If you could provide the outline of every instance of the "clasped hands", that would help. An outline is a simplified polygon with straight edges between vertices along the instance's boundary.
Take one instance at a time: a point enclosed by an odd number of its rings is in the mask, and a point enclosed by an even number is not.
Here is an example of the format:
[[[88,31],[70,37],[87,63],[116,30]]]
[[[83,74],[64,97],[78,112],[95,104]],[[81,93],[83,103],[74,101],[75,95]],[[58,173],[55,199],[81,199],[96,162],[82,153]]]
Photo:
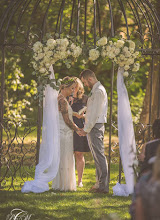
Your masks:
[[[84,128],[79,128],[77,132],[76,133],[80,136],[86,136],[88,134],[82,129]]]
[[[85,115],[83,111],[81,114],[76,113],[78,112],[73,112],[73,116],[77,117],[78,119],[83,118],[85,118]]]

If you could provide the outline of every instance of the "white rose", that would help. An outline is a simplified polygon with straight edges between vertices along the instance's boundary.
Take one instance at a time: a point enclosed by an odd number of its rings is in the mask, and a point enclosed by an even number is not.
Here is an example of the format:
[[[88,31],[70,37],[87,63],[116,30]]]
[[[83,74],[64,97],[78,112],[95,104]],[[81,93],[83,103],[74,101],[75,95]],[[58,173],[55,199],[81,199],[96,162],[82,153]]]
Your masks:
[[[95,61],[94,60],[98,59],[99,55],[100,55],[99,51],[95,49],[91,49],[89,52],[89,60]]]
[[[50,63],[46,63],[45,65],[48,69],[51,65]]]
[[[56,39],[56,42],[58,46],[58,49],[61,49],[61,47],[65,47],[66,49],[65,42],[66,41],[62,41],[65,39]]]
[[[34,52],[35,52],[42,48],[43,46],[43,44],[41,42],[37,41],[33,46],[33,48]]]
[[[60,59],[60,53],[58,52],[54,54],[54,59],[56,60]]]
[[[131,55],[131,54],[128,50],[125,54],[126,57],[130,57]]]
[[[127,70],[131,67],[129,65],[125,65],[124,68],[124,70]]]
[[[105,37],[103,37],[99,39],[97,43],[99,47],[100,46],[103,46],[107,44],[107,38]]]
[[[135,43],[131,40],[126,41],[129,42],[129,48],[133,48],[134,51],[135,47]]]
[[[133,58],[129,58],[127,61],[128,64],[133,64],[134,63],[134,59]]]
[[[43,60],[44,61],[40,63],[49,63],[50,62],[50,58],[46,56],[45,56]]]
[[[139,54],[139,51],[136,51],[135,54],[136,58]]]
[[[134,51],[134,49],[133,48],[129,48],[130,52],[133,53]]]
[[[139,63],[135,63],[133,69],[132,70],[133,72],[137,72],[139,70],[140,66],[140,64]]]
[[[122,60],[126,59],[125,58],[125,57],[122,53],[120,56],[121,61]]]
[[[66,48],[69,44],[69,42],[67,38],[63,38],[65,39],[62,39],[62,43]]]
[[[40,68],[39,72],[41,73],[45,73],[46,69],[44,68]]]
[[[111,46],[107,46],[106,48],[108,52],[113,48]]]
[[[44,47],[43,49],[45,53],[51,49],[48,47]]]
[[[56,60],[55,59],[51,59],[50,63],[51,61],[51,64],[55,64]]]
[[[55,47],[56,43],[57,42],[53,39],[49,39],[47,42],[47,46],[51,49],[53,49]]]
[[[115,57],[115,54],[112,52],[108,54],[109,58],[112,59]]]
[[[38,60],[42,59],[44,57],[44,53],[39,53],[37,59],[38,57]]]
[[[60,59],[64,59],[68,57],[68,53],[66,51],[62,51],[64,52],[59,53],[59,57]]]
[[[125,46],[123,49],[123,52],[128,52],[128,47]]]
[[[115,53],[116,47],[113,46],[113,48],[112,46],[110,52],[113,53]]]
[[[124,65],[123,61],[122,63],[121,61],[119,64],[120,67],[123,67]]]
[[[33,63],[33,67],[36,71],[38,69],[37,66],[37,65],[34,61]]]
[[[39,61],[39,69],[43,67],[45,63],[43,59],[40,63]]]
[[[124,44],[124,41],[122,40],[118,40],[116,46],[118,48],[122,48]]]
[[[129,74],[126,70],[123,74],[124,77],[128,77],[129,75]]]
[[[53,52],[51,51],[47,51],[45,54],[48,58],[53,55]]]
[[[77,47],[76,46],[73,42],[71,45],[71,49],[73,50]]]
[[[66,50],[65,44],[64,46],[63,44],[59,46],[58,50],[61,52],[65,52]]]
[[[37,62],[39,60],[38,56],[33,56],[33,57]]]
[[[113,42],[111,41],[108,42],[110,43],[108,44],[113,45]]]
[[[82,47],[81,49],[78,45],[74,50],[73,52],[73,56],[76,58],[79,57],[82,52]]]
[[[120,49],[118,48],[115,49],[115,54],[118,55],[120,53]]]
[[[67,50],[67,54],[70,55],[71,55],[71,51],[69,50]]]
[[[106,50],[102,50],[101,55],[102,57],[106,57],[107,55],[107,51]]]

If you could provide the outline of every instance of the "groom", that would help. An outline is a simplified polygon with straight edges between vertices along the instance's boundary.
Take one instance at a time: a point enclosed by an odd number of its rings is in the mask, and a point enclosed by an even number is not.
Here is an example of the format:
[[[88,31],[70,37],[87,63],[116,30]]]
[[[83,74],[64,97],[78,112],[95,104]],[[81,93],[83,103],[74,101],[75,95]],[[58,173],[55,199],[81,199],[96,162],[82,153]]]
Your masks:
[[[91,149],[91,152],[95,162],[97,179],[97,184],[94,186],[92,188],[94,192],[105,193],[109,192],[108,180],[107,175],[108,177],[108,166],[106,158],[104,154],[104,146],[103,142],[104,136],[104,132],[105,128],[103,124],[107,122],[107,111],[108,105],[107,94],[105,89],[103,86],[97,79],[94,72],[88,69],[81,72],[80,77],[84,85],[92,89],[91,92],[91,96],[88,98],[87,107],[85,118],[85,124],[83,130],[80,131],[80,135],[83,136],[87,135],[88,137],[88,141],[92,144],[89,144]]]

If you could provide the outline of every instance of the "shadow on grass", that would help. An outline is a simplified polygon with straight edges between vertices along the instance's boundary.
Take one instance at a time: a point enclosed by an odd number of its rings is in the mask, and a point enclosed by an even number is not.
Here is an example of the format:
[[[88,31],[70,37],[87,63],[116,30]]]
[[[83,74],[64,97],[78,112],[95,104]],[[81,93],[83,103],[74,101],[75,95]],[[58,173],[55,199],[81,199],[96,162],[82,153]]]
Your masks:
[[[100,194],[87,192],[90,188],[95,182],[95,168],[93,162],[88,162],[84,171],[83,181],[84,187],[82,188],[77,188],[77,192],[65,192],[55,191],[51,189],[47,192],[39,194],[29,193],[31,194],[22,194],[18,185],[15,191],[0,190],[0,219],[6,219],[6,217],[13,209],[18,208],[23,210],[32,215],[30,219],[39,220],[51,219],[50,220],[56,219],[73,220],[77,219],[79,220],[83,219],[87,220],[94,219],[109,219],[108,216],[109,213],[116,213],[122,219],[129,219],[130,217],[128,213],[128,207],[130,204],[131,197],[118,197],[112,195],[112,186],[116,184],[117,180],[118,170],[118,165],[114,163],[111,167],[111,173],[110,194]]]
[[[34,193],[27,194],[23,194],[19,191],[13,192],[1,191],[1,204],[0,219],[4,219],[13,209],[18,208],[28,212],[30,214],[32,214],[33,219],[37,220],[46,219],[107,219],[107,215],[110,213],[116,213],[121,217],[122,212],[126,212],[128,208],[128,199],[120,197],[118,198],[112,196],[112,194],[99,194],[91,193],[84,191],[78,192],[80,191],[74,192],[56,192],[52,190],[46,193],[38,194],[32,194]]]

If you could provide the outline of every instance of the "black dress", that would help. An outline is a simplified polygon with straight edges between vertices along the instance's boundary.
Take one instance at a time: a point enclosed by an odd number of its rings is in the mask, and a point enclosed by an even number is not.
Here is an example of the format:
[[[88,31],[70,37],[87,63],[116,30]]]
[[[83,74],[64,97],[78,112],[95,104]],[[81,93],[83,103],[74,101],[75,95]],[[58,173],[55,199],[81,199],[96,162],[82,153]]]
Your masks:
[[[90,150],[88,144],[87,137],[85,136],[80,136],[75,132],[74,131],[73,137],[73,141],[74,151],[83,152],[89,152]],[[72,106],[71,106],[73,111],[76,112],[77,112],[85,106],[86,106],[87,102],[87,96],[83,96],[82,99],[74,98],[74,100]],[[74,123],[80,128],[83,128],[84,126],[84,119],[80,118],[79,120],[78,118],[74,116],[73,119]]]

